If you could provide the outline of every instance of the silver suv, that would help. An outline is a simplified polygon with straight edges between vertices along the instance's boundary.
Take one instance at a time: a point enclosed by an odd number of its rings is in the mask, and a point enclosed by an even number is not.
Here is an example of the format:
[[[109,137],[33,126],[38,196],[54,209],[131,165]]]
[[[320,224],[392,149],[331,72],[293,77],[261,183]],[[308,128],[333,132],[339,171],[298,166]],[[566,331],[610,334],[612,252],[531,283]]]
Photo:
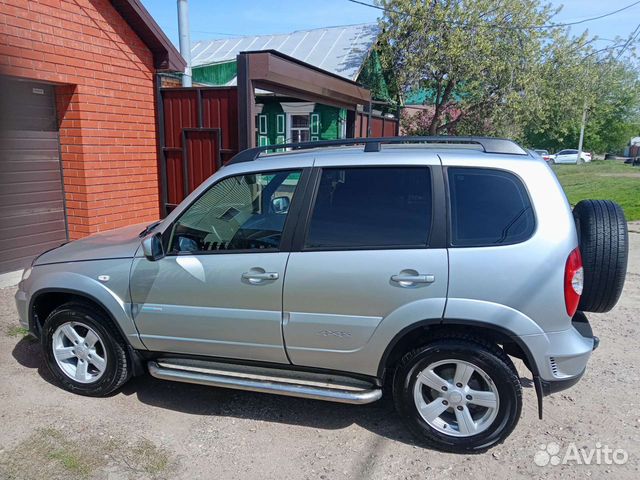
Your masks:
[[[510,357],[520,358],[531,372],[542,416],[542,396],[567,388],[579,380],[598,341],[582,311],[607,311],[617,303],[626,273],[627,233],[622,209],[610,201],[583,201],[572,211],[552,169],[511,141],[490,138],[432,137],[397,137],[302,144],[244,150],[181,202],[162,222],[116,230],[66,244],[39,256],[24,273],[16,298],[21,323],[40,339],[48,366],[63,389],[92,397],[109,394],[135,375],[148,373],[162,379],[356,404],[375,402],[385,393],[422,444],[452,452],[481,452],[506,439],[518,422],[523,404],[520,377]]]

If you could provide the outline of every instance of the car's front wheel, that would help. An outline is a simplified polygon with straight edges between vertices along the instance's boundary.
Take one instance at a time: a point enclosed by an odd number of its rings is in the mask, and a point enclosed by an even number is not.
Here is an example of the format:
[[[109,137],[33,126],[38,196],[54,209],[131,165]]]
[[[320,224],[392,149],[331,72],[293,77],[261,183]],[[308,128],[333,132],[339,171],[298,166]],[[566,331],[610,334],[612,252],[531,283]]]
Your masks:
[[[41,337],[46,363],[53,376],[64,389],[76,393],[89,396],[104,396],[119,388],[130,376],[130,365],[125,344],[120,334],[110,320],[97,310],[87,305],[75,303],[68,303],[54,310],[45,321]]]
[[[428,446],[444,451],[459,453],[479,453],[504,440],[514,429],[520,417],[522,406],[522,392],[518,375],[510,359],[499,347],[480,341],[464,338],[449,338],[436,341],[406,354],[396,370],[394,378],[394,401],[397,410],[414,434]]]

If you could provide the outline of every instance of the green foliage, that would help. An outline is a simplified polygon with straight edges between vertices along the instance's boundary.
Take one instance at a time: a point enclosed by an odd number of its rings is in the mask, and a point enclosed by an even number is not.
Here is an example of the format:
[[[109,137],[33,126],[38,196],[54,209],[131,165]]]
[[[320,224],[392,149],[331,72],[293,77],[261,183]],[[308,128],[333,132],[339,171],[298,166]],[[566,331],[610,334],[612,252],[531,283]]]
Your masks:
[[[357,81],[370,90],[373,99],[388,102],[394,102],[394,99],[390,94],[386,79],[378,53],[374,49],[368,56],[363,66],[362,70],[358,76]]]
[[[584,145],[585,150],[600,153],[612,152],[621,153],[630,138],[640,133],[640,82],[637,71],[628,63],[621,61],[610,55],[600,59],[586,46],[582,46],[583,55],[577,56],[572,52],[566,37],[548,48],[554,50],[540,67],[544,80],[540,82],[542,99],[537,102],[542,108],[531,108],[523,119],[523,133],[520,137],[526,144],[555,151],[564,148],[574,148],[578,146],[582,114],[585,107],[587,111]],[[574,51],[587,41],[583,38],[575,41]]]
[[[638,134],[640,95],[638,72],[615,56],[624,40],[616,40],[617,49],[594,50],[587,33],[574,38],[566,27],[539,28],[553,24],[558,10],[538,0],[432,0],[424,2],[409,0],[377,0],[384,11],[380,24],[382,32],[378,46],[383,69],[395,72],[395,82],[389,82],[391,93],[401,95],[417,90],[428,91],[422,113],[403,120],[403,127],[410,134],[478,134],[508,136],[535,147],[557,149],[577,146],[582,114],[586,104],[588,112],[588,125],[585,135],[585,149],[598,152],[620,149],[634,135]]]

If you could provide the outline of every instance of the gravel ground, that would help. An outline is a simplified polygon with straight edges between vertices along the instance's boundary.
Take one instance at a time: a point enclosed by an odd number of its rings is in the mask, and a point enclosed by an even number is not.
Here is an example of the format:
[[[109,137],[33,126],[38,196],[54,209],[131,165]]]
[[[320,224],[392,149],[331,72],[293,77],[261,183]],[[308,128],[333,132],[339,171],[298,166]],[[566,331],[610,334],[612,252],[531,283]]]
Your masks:
[[[126,478],[250,479],[315,478],[327,479],[430,478],[480,478],[505,479],[541,477],[556,479],[589,478],[640,479],[640,399],[640,352],[638,348],[640,304],[640,223],[630,224],[632,248],[625,290],[618,306],[608,314],[588,316],[601,342],[582,381],[573,389],[545,398],[545,420],[537,420],[536,401],[529,374],[522,366],[525,405],[520,423],[508,441],[483,455],[450,455],[417,447],[386,403],[359,407],[159,381],[147,376],[134,379],[113,396],[98,399],[75,396],[54,386],[43,364],[38,344],[21,335],[13,302],[14,288],[0,289],[0,479],[77,478],[115,479]],[[590,464],[536,465],[534,457],[542,461],[550,459],[539,447],[550,444],[549,450],[562,458],[569,447],[597,449]],[[628,458],[623,465],[603,463],[605,446],[626,451]]]

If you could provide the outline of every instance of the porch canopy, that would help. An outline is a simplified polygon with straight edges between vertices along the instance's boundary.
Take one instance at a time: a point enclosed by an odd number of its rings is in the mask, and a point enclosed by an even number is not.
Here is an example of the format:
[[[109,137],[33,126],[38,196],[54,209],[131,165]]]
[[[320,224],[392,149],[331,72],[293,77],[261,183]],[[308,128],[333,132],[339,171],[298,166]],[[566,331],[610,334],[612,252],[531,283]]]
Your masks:
[[[371,101],[370,91],[357,83],[314,66],[274,50],[240,52],[237,57],[238,121],[239,149],[255,147],[255,89],[257,88],[303,100],[355,111],[359,105],[369,105]]]

